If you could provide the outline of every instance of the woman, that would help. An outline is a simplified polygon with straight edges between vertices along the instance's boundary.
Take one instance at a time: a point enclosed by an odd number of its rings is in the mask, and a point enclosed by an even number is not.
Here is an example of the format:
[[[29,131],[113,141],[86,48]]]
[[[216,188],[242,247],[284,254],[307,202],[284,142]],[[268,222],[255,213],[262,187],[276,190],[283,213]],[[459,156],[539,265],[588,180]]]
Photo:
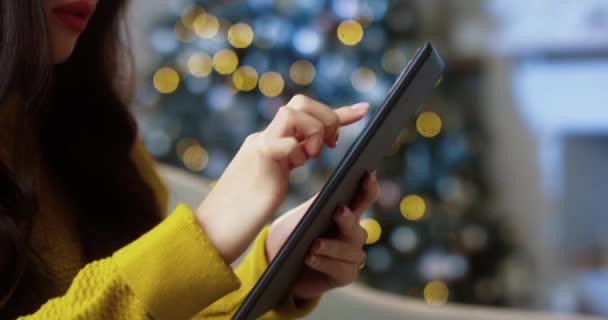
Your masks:
[[[369,108],[365,103],[334,110],[307,97],[297,96],[281,109],[265,130],[249,135],[215,187],[195,211],[181,204],[165,219],[167,193],[153,168],[153,163],[136,136],[136,124],[127,109],[129,81],[122,63],[127,56],[120,54],[119,34],[124,0],[0,0],[0,223],[0,318],[47,319],[139,319],[185,319],[194,318],[225,319],[231,316],[310,204],[312,199],[291,210],[266,229],[265,224],[285,197],[289,171],[319,154],[324,145],[334,147],[338,139],[338,128],[360,120]],[[353,282],[365,257],[362,248],[367,235],[357,222],[360,216],[377,198],[379,190],[374,173],[364,178],[362,190],[353,202],[335,213],[341,235],[336,239],[317,239],[306,260],[309,268],[297,281],[282,304],[264,316],[269,319],[293,318],[309,313],[324,291]],[[229,266],[253,242],[253,248],[234,272]]]

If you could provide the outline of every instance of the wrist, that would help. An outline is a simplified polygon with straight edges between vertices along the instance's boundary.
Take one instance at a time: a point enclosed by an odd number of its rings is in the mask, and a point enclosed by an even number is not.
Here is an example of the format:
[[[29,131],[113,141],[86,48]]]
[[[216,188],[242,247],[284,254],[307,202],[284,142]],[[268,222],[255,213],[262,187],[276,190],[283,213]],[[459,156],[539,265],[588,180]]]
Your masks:
[[[230,240],[222,236],[221,225],[212,221],[212,216],[205,214],[206,211],[202,203],[195,213],[195,218],[199,226],[207,237],[212,245],[214,246],[220,255],[227,264],[231,264],[239,256],[234,254],[234,250],[231,249]]]

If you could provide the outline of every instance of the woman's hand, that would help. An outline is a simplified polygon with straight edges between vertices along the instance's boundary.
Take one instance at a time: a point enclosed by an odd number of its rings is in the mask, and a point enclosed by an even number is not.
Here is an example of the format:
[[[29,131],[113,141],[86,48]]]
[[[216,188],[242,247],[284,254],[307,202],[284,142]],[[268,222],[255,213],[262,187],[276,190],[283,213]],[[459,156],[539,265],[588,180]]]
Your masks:
[[[196,218],[208,237],[227,263],[231,263],[243,253],[283,200],[287,191],[289,171],[320,155],[323,145],[335,147],[338,137],[338,129],[342,126],[348,125],[363,118],[369,106],[366,102],[349,107],[345,107],[335,110],[303,95],[295,95],[286,106],[281,107],[274,118],[265,130],[252,134],[246,138],[242,146],[212,190],[196,211]]]
[[[381,191],[374,172],[366,176],[362,183],[362,189],[350,205],[339,208],[334,216],[340,235],[335,239],[316,239],[305,262],[310,269],[305,270],[291,289],[292,296],[297,299],[311,299],[319,296],[324,292],[336,287],[344,286],[351,283],[357,279],[360,267],[365,260],[365,254],[362,249],[367,239],[367,232],[358,224],[361,216],[377,199]],[[281,216],[271,225],[266,244],[266,250],[268,261],[272,260],[314,200],[316,196]]]

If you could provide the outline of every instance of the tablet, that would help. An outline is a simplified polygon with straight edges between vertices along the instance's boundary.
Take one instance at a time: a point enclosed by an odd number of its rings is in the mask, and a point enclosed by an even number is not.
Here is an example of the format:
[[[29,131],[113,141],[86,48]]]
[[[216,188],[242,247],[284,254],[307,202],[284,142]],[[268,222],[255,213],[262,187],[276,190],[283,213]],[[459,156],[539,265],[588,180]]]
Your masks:
[[[422,104],[430,97],[433,90],[440,81],[444,67],[443,61],[432,46],[428,42],[418,49],[414,57],[404,69],[393,86],[389,91],[387,97],[365,128],[350,147],[334,172],[268,267],[246,298],[233,318],[240,320],[253,320],[282,303],[286,297],[291,286],[305,266],[304,261],[314,240],[320,237],[331,237],[336,229],[332,218],[339,205],[349,204],[357,193],[363,177],[370,171],[376,169],[404,126],[411,118],[416,116]]]

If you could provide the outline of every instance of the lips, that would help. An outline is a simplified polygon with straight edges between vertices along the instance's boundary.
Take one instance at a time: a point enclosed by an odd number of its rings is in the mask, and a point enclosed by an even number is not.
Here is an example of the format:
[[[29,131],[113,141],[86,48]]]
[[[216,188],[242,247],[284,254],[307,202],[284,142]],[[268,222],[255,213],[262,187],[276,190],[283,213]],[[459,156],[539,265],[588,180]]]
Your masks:
[[[77,1],[57,6],[53,8],[53,12],[65,26],[72,30],[77,32],[81,32],[85,30],[89,19],[92,14],[94,10],[94,6],[88,1]]]

